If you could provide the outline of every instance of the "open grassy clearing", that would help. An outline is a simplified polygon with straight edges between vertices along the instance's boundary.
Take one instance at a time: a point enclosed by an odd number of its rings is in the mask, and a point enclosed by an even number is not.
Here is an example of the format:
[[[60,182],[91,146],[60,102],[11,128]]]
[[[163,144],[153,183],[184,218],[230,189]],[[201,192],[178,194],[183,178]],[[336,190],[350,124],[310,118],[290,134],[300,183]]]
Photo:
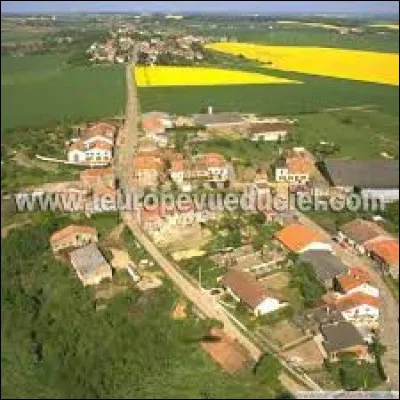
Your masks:
[[[1,93],[2,97],[1,111],[2,115],[1,127],[2,131],[24,126],[47,126],[59,122],[89,120],[123,113],[125,98],[125,76],[123,66],[100,66],[96,68],[81,67],[71,68],[66,66],[63,57],[59,55],[11,57],[1,57],[2,79]]]

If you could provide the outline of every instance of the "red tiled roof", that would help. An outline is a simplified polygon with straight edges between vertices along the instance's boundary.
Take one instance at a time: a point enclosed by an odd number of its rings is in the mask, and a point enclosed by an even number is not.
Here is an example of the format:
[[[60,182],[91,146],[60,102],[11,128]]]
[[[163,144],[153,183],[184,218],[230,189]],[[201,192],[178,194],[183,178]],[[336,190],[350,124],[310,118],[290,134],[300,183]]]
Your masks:
[[[68,146],[68,149],[69,151],[76,150],[84,151],[85,147],[83,142],[81,140],[77,140],[73,142]]]
[[[359,306],[366,305],[376,308],[380,308],[381,302],[379,298],[372,296],[359,292],[355,293],[338,298],[335,303],[335,307],[340,311],[346,311],[354,308]]]
[[[103,141],[99,141],[99,140],[91,143],[89,147],[91,148],[89,149],[97,149],[106,150],[110,150],[114,147],[111,144]]]
[[[313,162],[309,159],[305,157],[297,156],[293,156],[295,157],[290,157],[286,159],[286,165],[290,174],[310,174],[314,171],[314,166]]]
[[[133,161],[134,168],[137,170],[156,170],[158,171],[162,170],[163,166],[163,162],[160,158],[149,155],[142,155],[135,157]]]
[[[97,235],[97,231],[95,228],[88,226],[72,225],[70,225],[58,231],[57,231],[50,236],[50,242],[53,243],[57,242],[66,238],[71,235],[74,235],[83,233],[88,234]]]
[[[276,232],[275,236],[282,244],[292,251],[296,252],[300,251],[308,245],[314,242],[319,242],[324,241],[323,235],[316,231],[314,231],[307,227],[303,225],[299,224],[292,224]]]
[[[115,127],[112,125],[108,123],[103,122],[99,122],[87,127],[83,135],[86,138],[98,135],[103,136],[110,138],[113,138],[115,131]]]
[[[90,169],[86,169],[81,172],[80,175],[81,180],[83,179],[81,178],[101,177],[113,177],[114,173],[112,169],[110,168],[94,168]]]
[[[264,300],[268,297],[268,292],[266,288],[259,282],[258,282],[248,274],[244,272],[237,270],[232,269],[223,277],[222,282],[223,285],[228,287],[245,303],[250,307],[254,309]]]
[[[360,268],[351,268],[347,273],[342,275],[338,278],[338,282],[343,292],[347,292],[365,283],[370,283],[370,277],[368,272]]]
[[[399,264],[399,241],[396,239],[385,238],[380,240],[375,240],[366,244],[366,249],[370,252],[376,255],[384,261],[387,265],[391,266],[395,266]]]

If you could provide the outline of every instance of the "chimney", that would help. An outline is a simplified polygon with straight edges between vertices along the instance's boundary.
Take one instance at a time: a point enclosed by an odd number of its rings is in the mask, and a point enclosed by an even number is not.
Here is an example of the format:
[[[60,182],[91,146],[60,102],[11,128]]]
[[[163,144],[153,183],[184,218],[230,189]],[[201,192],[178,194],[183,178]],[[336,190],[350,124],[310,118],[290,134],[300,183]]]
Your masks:
[[[208,114],[211,115],[213,114],[213,107],[212,106],[208,106]]]

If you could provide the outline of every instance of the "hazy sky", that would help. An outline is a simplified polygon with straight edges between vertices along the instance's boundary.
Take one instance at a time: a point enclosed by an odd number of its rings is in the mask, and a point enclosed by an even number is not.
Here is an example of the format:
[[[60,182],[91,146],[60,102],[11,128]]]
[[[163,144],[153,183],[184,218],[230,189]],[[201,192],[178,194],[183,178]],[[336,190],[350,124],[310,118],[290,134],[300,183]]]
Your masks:
[[[217,12],[274,14],[279,13],[348,13],[367,14],[372,13],[393,14],[399,12],[399,2],[393,1],[245,1],[145,1],[32,1],[1,1],[1,12],[8,12],[50,13],[65,12],[123,12],[127,11],[138,12]]]

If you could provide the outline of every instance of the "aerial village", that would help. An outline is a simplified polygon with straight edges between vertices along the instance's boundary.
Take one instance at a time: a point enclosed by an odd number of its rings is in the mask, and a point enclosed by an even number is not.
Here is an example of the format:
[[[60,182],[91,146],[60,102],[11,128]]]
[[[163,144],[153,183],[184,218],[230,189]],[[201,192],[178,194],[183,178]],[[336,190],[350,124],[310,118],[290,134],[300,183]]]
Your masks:
[[[335,233],[329,233],[296,210],[276,210],[272,208],[235,214],[222,211],[198,209],[192,201],[184,209],[140,208],[132,212],[132,218],[149,238],[182,272],[192,283],[211,296],[232,318],[273,347],[283,360],[300,371],[311,371],[322,366],[325,359],[333,362],[345,353],[369,362],[375,362],[370,347],[381,328],[382,310],[385,306],[382,296],[382,276],[398,279],[399,259],[399,241],[381,226],[379,218],[357,218],[338,227]],[[290,139],[297,121],[285,118],[214,112],[210,105],[205,113],[188,116],[172,115],[158,110],[141,115],[138,148],[132,162],[131,186],[138,190],[194,193],[203,190],[210,192],[231,190],[255,192],[259,195],[286,193],[313,193],[322,198],[359,191],[362,195],[381,196],[388,202],[398,199],[398,163],[392,160],[349,161],[330,158],[320,165],[312,152],[302,147],[282,147],[278,158],[264,171],[255,171],[250,180],[236,170],[233,161],[218,153],[191,153],[190,144],[204,142],[217,135],[229,135],[256,142],[272,142],[280,146]],[[121,127],[118,123],[102,121],[74,127],[74,137],[66,143],[66,162],[86,167],[80,174],[80,181],[62,189],[83,193],[89,201],[96,194],[115,196],[118,188],[114,167],[115,149]],[[55,255],[70,265],[83,285],[97,285],[113,279],[114,263],[107,260],[98,245],[98,232],[91,226],[69,225],[53,233],[49,242]],[[163,280],[147,272],[155,265],[148,253],[135,262],[126,257],[118,267],[126,269],[134,284],[145,290],[161,285]],[[233,371],[242,365],[227,359],[227,352],[212,347],[208,350],[218,363]],[[308,301],[300,306],[294,293],[298,289]],[[84,209],[87,215],[108,211],[91,207]],[[183,144],[177,138],[183,132],[188,138]],[[141,249],[139,242],[135,241],[136,249]]]

